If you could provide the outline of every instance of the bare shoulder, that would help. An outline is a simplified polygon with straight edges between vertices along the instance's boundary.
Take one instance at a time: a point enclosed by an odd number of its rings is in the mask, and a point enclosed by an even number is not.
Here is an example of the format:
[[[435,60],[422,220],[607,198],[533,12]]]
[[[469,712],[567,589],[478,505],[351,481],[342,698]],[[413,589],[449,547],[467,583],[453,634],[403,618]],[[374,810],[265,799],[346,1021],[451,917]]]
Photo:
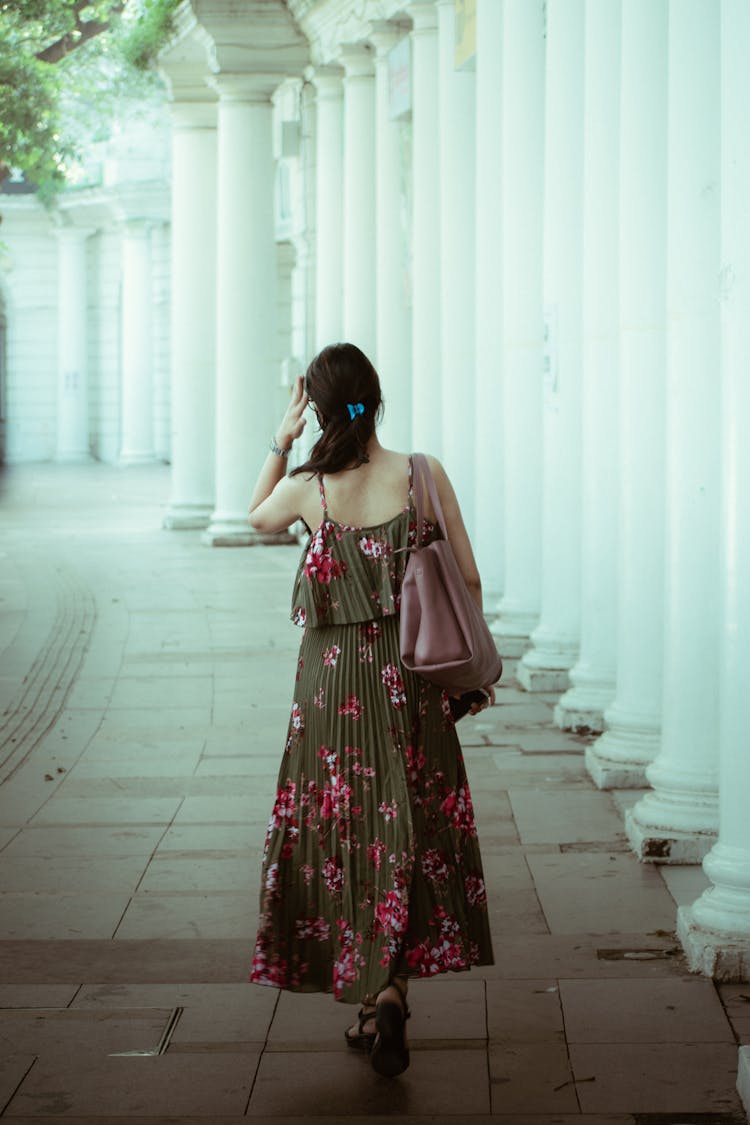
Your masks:
[[[299,514],[308,526],[312,527],[316,522],[320,512],[320,502],[319,481],[316,473],[300,473],[285,478],[290,489],[290,494],[293,498],[294,504]]]
[[[436,478],[440,476],[444,478],[446,477],[445,469],[439,459],[433,455],[429,454],[425,454],[428,465],[432,473]]]
[[[294,475],[289,474],[286,479],[297,494],[304,496],[318,491],[318,478],[316,473],[298,473]]]
[[[425,454],[427,463],[434,479],[442,499],[450,485],[449,479],[444,467],[438,458],[430,454]]]

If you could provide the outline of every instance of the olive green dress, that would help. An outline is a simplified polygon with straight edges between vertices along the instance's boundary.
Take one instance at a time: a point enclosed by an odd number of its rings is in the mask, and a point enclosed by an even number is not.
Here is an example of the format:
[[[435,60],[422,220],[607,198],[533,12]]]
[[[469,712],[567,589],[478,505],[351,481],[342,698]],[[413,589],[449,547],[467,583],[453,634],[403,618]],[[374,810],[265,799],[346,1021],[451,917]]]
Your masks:
[[[304,550],[294,588],[292,619],[303,628],[292,710],[263,860],[259,927],[250,981],[295,991],[332,991],[337,1000],[354,1003],[381,990],[397,972],[422,977],[493,963],[481,856],[464,763],[446,693],[402,667],[399,648],[399,598],[409,550],[418,540],[409,458],[408,504],[394,518],[374,527],[344,526],[329,517],[321,478],[322,519]],[[435,527],[425,524],[426,539],[436,536]]]

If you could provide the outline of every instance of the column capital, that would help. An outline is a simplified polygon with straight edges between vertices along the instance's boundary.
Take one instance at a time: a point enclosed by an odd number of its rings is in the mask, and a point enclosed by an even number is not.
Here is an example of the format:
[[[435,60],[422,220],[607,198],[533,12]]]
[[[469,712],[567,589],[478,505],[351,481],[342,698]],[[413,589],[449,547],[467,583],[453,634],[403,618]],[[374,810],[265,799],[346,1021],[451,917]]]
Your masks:
[[[54,233],[60,242],[71,244],[82,243],[96,232],[97,227],[81,227],[69,225],[59,225],[54,228]]]
[[[385,20],[373,20],[370,25],[369,41],[375,46],[378,60],[384,56],[403,38],[410,33],[411,27],[409,23]]]
[[[225,73],[221,72],[207,79],[208,85],[218,93],[221,104],[238,103],[270,102],[273,94],[286,77],[280,73],[251,72],[239,73]]]
[[[122,220],[121,225],[121,229],[123,234],[131,238],[136,239],[146,238],[150,233],[153,224],[151,220],[143,217],[127,217]]]
[[[345,70],[346,80],[373,78],[374,72],[375,52],[369,44],[360,42],[349,44],[342,44],[338,58]]]
[[[344,67],[327,65],[307,69],[305,77],[315,85],[317,100],[327,99],[336,100],[341,98],[343,94],[343,80],[345,76]]]
[[[217,104],[215,100],[176,100],[170,104],[170,116],[173,129],[215,129],[217,122]]]
[[[407,6],[407,11],[413,22],[412,34],[418,34],[437,30],[438,21],[435,0],[415,0]]]

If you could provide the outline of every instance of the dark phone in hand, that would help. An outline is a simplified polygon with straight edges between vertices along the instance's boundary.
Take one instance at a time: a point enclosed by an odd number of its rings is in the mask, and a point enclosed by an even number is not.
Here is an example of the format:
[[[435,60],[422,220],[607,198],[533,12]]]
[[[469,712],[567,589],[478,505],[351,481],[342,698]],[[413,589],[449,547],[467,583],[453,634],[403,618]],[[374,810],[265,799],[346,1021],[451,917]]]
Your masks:
[[[484,703],[487,699],[487,693],[479,689],[463,693],[459,698],[451,697],[449,699],[450,709],[455,722],[457,722],[468,713],[473,703]]]

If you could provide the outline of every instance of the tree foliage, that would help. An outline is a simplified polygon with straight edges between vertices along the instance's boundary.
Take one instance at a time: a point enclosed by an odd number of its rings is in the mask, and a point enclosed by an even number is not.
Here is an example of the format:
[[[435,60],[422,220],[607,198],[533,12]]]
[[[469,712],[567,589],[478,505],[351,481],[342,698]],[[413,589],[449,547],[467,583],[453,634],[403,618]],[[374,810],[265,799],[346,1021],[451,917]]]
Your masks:
[[[0,0],[0,180],[12,169],[19,169],[48,196],[64,185],[72,163],[88,140],[101,139],[123,99],[141,96],[148,101],[160,85],[152,62],[171,32],[173,15],[179,0]]]

